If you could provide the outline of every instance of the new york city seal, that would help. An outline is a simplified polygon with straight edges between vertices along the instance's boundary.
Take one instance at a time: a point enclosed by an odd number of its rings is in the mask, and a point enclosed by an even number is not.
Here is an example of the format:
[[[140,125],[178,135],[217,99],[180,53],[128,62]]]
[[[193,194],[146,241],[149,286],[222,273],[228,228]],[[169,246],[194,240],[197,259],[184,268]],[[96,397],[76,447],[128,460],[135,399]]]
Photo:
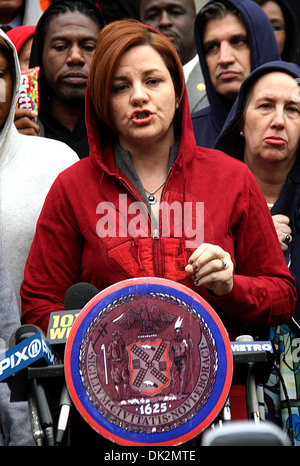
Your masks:
[[[231,383],[232,367],[231,349],[221,322],[209,305],[187,288],[164,279],[133,279],[109,288],[109,293],[100,294],[84,309],[75,322],[68,339],[65,364],[69,391],[81,414],[99,433],[116,442],[124,445],[161,444],[175,445],[196,435],[208,426],[219,413],[227,399]]]

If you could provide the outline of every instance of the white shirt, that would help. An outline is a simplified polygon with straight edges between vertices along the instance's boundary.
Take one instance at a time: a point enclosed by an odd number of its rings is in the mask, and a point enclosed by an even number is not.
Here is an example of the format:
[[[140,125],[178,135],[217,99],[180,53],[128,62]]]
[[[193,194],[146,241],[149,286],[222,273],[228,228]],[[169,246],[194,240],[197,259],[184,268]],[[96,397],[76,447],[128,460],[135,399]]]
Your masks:
[[[185,77],[185,81],[186,83],[192,71],[196,65],[199,61],[199,56],[197,55],[195,55],[195,57],[183,66],[183,69]]]

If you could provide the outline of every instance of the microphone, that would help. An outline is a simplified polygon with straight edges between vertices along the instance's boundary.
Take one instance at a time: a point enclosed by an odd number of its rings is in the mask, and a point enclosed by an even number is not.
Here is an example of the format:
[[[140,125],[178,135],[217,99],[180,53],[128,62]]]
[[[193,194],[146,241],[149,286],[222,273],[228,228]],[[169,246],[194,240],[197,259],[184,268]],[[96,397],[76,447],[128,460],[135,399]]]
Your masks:
[[[50,314],[49,324],[47,331],[47,339],[52,346],[58,345],[58,351],[62,354],[70,331],[77,316],[85,305],[95,296],[99,293],[99,290],[93,285],[86,282],[79,282],[72,285],[66,292],[64,300],[64,311],[55,311]]]
[[[78,282],[70,287],[65,294],[64,305],[65,310],[71,310],[78,309],[82,310],[83,307],[95,296],[99,293],[99,290],[93,285],[89,283],[85,282]]]
[[[32,391],[29,387],[27,397],[28,403],[29,417],[30,415],[31,428],[33,436],[36,446],[43,446],[44,433],[41,427],[40,423],[36,403],[33,395]],[[16,333],[20,331],[17,328],[10,337],[9,342],[9,349],[16,345]],[[30,326],[27,326],[27,330],[29,330]]]
[[[54,438],[53,421],[50,409],[44,388],[38,379],[34,378],[32,380],[32,389],[34,397],[36,401],[41,427],[43,428],[45,435],[46,442],[48,446],[54,446]]]
[[[65,294],[64,305],[65,310],[58,313],[55,312],[51,313],[47,334],[48,338],[52,345],[58,344],[60,345],[65,344],[66,341],[72,326],[77,316],[85,305],[95,296],[99,293],[99,290],[93,285],[86,282],[79,282],[70,287]],[[61,444],[66,430],[72,403],[66,384],[64,382],[62,389],[60,401],[60,411],[57,430],[56,434],[55,445],[58,446]]]
[[[222,420],[224,422],[231,422],[232,418],[231,417],[231,407],[230,398],[228,397],[225,404],[223,409]]]
[[[34,325],[26,324],[16,329],[11,336],[9,342],[9,346],[15,345],[11,349],[12,353],[10,360],[14,362],[10,364],[13,370],[15,366],[15,355],[19,354],[28,355],[24,358],[27,367],[41,361],[43,366],[56,363],[55,355],[51,347],[47,342],[41,330]],[[52,417],[45,391],[42,385],[38,379],[33,378],[31,382],[31,390],[27,389],[27,395],[33,435],[37,446],[43,445],[42,439],[45,438],[47,445],[51,446],[54,445],[53,428],[53,424]],[[19,365],[21,367],[22,361]],[[22,352],[19,351],[23,348]],[[6,357],[4,361],[8,359]],[[21,382],[19,378],[19,383]]]
[[[62,389],[60,401],[60,413],[56,435],[56,439],[55,442],[56,446],[60,445],[62,442],[64,434],[66,430],[69,416],[72,403],[66,384],[64,384]]]
[[[256,380],[252,372],[253,363],[249,363],[247,378],[246,395],[248,414],[248,418],[252,419],[256,423],[260,423],[260,412],[257,394]],[[254,340],[251,335],[244,335],[236,338],[236,342],[253,342]]]
[[[31,428],[33,436],[36,446],[43,446],[44,432],[43,432],[39,418],[36,402],[33,396],[32,389],[30,389],[28,393],[28,406],[30,418],[31,426]]]

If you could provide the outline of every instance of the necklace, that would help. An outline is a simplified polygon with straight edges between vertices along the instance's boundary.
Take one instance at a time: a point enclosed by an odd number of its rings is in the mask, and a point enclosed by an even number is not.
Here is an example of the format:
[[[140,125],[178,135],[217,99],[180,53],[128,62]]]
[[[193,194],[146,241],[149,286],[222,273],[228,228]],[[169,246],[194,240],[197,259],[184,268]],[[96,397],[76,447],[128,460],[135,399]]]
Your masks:
[[[148,201],[150,205],[154,205],[156,202],[156,198],[155,193],[165,184],[167,179],[165,179],[161,185],[153,191],[150,191],[145,188],[144,189],[149,195],[147,197]]]
[[[267,203],[268,208],[271,209],[274,205],[274,203]]]

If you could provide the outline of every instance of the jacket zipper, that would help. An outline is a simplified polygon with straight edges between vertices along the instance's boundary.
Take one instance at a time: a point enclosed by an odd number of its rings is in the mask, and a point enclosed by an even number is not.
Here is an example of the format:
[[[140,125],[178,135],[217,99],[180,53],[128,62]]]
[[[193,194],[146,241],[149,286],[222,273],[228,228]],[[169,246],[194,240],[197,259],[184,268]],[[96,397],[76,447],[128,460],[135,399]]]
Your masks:
[[[157,276],[160,277],[161,277],[160,265],[159,246],[159,235],[160,217],[160,213],[159,211],[158,222],[158,228],[156,232],[156,236],[153,235],[154,240],[155,238],[156,246],[157,265]],[[172,169],[172,167],[170,167],[167,174],[166,181],[163,188],[161,195],[161,199],[163,196],[163,195],[170,173]]]
[[[158,217],[158,228],[154,228],[153,231],[152,237],[155,241],[156,245],[156,261],[157,277],[160,277],[160,269],[159,248],[159,224],[160,220]],[[128,189],[133,195],[136,199],[142,202],[146,207],[148,217],[150,221],[151,227],[151,232],[152,230],[152,225],[151,216],[143,199],[139,199],[139,198],[129,185],[126,180],[121,177],[118,177],[120,181],[125,184]],[[167,174],[166,181],[166,182],[163,189],[161,197],[162,197],[164,190],[170,174],[172,167],[170,167]]]

